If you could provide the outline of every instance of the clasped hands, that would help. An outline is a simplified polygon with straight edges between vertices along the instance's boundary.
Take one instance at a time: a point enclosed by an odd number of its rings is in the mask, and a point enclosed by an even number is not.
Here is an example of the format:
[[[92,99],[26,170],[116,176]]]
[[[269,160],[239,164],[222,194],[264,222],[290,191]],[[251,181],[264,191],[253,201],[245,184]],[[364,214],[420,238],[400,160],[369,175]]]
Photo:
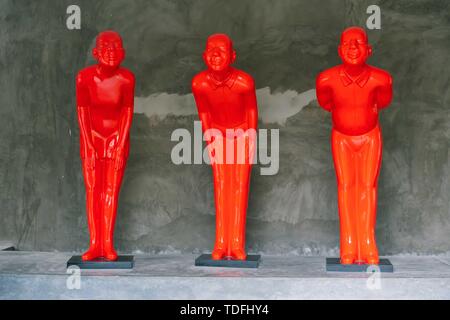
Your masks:
[[[204,139],[207,143],[208,152],[211,160],[216,158],[216,154],[219,158],[221,156],[216,153],[218,152],[223,155],[224,149],[227,144],[226,144],[225,140],[229,138],[224,137],[221,131],[217,130],[205,130],[204,135]],[[248,163],[253,163],[254,156],[257,142],[257,137],[256,130],[245,130],[240,134],[234,135],[233,138],[239,140],[244,139],[245,143],[245,153]],[[216,149],[219,148],[219,150]]]
[[[108,159],[112,159],[114,162],[114,168],[117,172],[123,168],[125,161],[125,151],[123,146],[118,145],[111,148],[110,152],[107,152],[107,157]],[[87,166],[90,170],[94,170],[96,161],[97,160],[99,159],[98,153],[92,145],[88,145],[87,148],[87,152],[85,160]]]

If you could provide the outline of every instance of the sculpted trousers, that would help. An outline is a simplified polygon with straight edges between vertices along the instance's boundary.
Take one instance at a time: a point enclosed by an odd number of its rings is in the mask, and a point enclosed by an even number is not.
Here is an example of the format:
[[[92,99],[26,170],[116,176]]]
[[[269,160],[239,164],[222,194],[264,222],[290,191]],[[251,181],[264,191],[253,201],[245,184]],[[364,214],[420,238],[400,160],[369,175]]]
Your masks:
[[[381,131],[378,125],[366,134],[355,136],[345,135],[335,130],[332,131],[332,150],[338,186],[338,202],[340,222],[340,249],[341,263],[346,264],[361,263],[378,264],[379,260],[375,237],[376,212],[377,200],[377,187],[382,155],[382,142]]]
[[[244,135],[237,137],[215,138],[214,148],[209,147],[212,152],[211,163],[213,172],[216,215],[216,239],[213,254],[213,259],[234,258],[232,259],[243,260],[246,258],[245,247],[245,239],[246,217],[251,169],[252,167],[251,162],[252,158],[249,154],[250,143],[252,139]]]
[[[125,150],[125,156],[123,166],[118,170],[115,169],[115,159],[103,157],[95,160],[94,169],[88,166],[84,157],[82,161],[84,179],[86,191],[86,202],[87,220],[89,228],[90,238],[90,249],[82,256],[83,260],[92,260],[101,257],[110,260],[117,260],[117,254],[115,251],[113,242],[114,238],[114,230],[117,212],[119,194],[128,156],[129,148],[129,142],[127,142]],[[102,156],[109,155],[112,153],[102,148],[97,148],[96,152]],[[98,140],[94,139],[94,145]]]

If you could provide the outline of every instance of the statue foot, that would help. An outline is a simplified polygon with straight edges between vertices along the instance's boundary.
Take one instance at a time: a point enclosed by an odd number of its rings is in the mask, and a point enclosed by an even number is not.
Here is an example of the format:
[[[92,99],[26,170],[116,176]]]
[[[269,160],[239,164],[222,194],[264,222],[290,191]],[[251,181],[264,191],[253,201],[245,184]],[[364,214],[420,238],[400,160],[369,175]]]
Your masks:
[[[374,239],[369,239],[364,242],[369,244],[363,248],[362,253],[362,257],[366,264],[375,265],[379,264],[379,256],[377,247],[375,243]]]
[[[211,255],[213,260],[222,260],[225,256],[225,252],[226,250],[222,248],[214,248],[214,249]]]
[[[117,260],[118,255],[113,246],[113,241],[110,240],[110,238],[105,238],[103,244],[103,258],[106,260],[113,261]]]
[[[232,258],[236,260],[246,260],[247,256],[246,251],[240,248],[234,248],[236,249],[232,249],[231,254],[232,254]]]
[[[117,258],[118,256],[116,251],[112,248],[108,249],[105,249],[104,258],[106,260],[113,261],[117,260]]]
[[[354,264],[356,257],[355,255],[351,254],[346,254],[342,255],[340,260],[341,264]]]
[[[101,256],[100,252],[96,247],[92,246],[82,255],[82,260],[85,261],[90,261],[100,257]]]
[[[374,265],[378,265],[379,263],[379,259],[378,254],[375,254],[371,253],[367,255],[365,259],[367,264]]]

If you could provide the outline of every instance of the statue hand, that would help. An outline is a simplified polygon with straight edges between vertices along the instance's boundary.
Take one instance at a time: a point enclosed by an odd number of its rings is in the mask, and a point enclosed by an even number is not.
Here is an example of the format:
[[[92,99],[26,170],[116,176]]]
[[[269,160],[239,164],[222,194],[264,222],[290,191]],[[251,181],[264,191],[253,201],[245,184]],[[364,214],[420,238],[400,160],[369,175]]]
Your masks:
[[[257,142],[256,135],[253,133],[246,133],[245,136],[246,142],[246,146],[247,146],[246,150],[248,150],[249,162],[249,164],[252,164],[255,153],[256,145],[256,140]]]
[[[92,146],[88,146],[87,148],[87,152],[85,160],[85,162],[89,170],[94,170],[95,168],[95,161],[97,157],[97,154],[95,148]]]
[[[123,168],[125,160],[124,162],[124,159],[125,155],[124,154],[124,148],[120,147],[117,147],[115,151],[114,158],[114,169],[117,171],[121,170]]]

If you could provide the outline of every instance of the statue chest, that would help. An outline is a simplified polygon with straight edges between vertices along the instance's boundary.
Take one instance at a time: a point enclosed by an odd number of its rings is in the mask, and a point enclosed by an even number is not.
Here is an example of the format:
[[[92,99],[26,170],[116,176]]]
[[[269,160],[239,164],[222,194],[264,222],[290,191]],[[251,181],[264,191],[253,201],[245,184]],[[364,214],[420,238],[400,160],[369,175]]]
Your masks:
[[[90,100],[92,105],[97,107],[110,108],[120,108],[122,100],[122,84],[120,80],[114,77],[109,79],[101,80],[95,77],[89,89],[90,89]]]

